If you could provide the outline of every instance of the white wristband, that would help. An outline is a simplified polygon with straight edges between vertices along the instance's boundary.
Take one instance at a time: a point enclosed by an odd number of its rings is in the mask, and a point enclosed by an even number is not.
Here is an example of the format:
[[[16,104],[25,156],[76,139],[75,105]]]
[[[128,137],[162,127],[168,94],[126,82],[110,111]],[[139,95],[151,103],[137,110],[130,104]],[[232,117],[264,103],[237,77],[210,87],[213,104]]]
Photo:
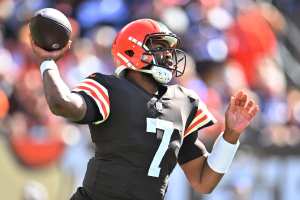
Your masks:
[[[40,66],[40,70],[42,78],[43,78],[43,73],[48,70],[54,70],[58,71],[58,68],[54,60],[46,60],[42,62]]]
[[[224,140],[223,135],[223,133],[219,135],[219,136],[216,140],[213,147],[211,154],[210,153],[207,159],[207,162],[210,168],[216,172],[219,173],[223,174],[227,172],[232,162],[240,143],[239,140],[236,144],[232,144]]]

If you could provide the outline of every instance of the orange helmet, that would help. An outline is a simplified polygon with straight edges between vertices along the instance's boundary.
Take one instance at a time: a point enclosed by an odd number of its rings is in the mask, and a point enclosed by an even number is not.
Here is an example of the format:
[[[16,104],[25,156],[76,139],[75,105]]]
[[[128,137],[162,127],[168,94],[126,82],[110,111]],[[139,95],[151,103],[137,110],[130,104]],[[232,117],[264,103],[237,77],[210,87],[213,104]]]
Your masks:
[[[171,76],[181,76],[184,72],[185,67],[186,63],[186,57],[184,52],[178,48],[180,45],[180,39],[174,34],[164,25],[158,22],[151,19],[140,19],[132,22],[126,25],[118,34],[113,44],[112,49],[112,55],[117,68],[116,72],[117,74],[126,69],[130,69],[143,72],[152,74],[154,76],[156,69],[162,68],[166,69],[171,72]],[[168,52],[172,60],[171,64],[167,65],[162,62],[158,62],[156,54]],[[151,43],[157,40],[163,40],[168,43],[168,47],[166,48],[153,49]],[[156,66],[151,70],[144,70],[148,66]],[[161,71],[158,72],[161,74]],[[161,82],[160,80],[157,81]]]

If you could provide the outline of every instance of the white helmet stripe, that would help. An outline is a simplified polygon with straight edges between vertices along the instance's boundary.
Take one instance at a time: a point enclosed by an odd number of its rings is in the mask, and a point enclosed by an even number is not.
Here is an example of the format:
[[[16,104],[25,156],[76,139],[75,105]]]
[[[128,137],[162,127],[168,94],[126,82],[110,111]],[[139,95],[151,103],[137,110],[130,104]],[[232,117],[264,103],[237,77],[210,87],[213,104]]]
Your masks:
[[[145,45],[142,44],[144,43],[136,39],[131,36],[129,36],[128,40],[134,43],[135,44],[136,44],[141,47],[142,47],[148,51],[150,49]]]
[[[129,68],[136,69],[132,63],[123,55],[121,53],[117,53],[117,56],[124,61]]]

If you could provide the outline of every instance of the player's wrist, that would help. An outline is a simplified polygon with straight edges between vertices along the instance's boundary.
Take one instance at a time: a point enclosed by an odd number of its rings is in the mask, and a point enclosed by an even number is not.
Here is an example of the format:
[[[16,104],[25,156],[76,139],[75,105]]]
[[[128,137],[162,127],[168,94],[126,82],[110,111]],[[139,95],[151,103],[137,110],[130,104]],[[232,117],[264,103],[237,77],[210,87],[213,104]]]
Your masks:
[[[232,130],[230,130],[226,128],[225,129],[223,136],[223,137],[228,143],[235,144],[238,142],[240,135],[241,134]]]
[[[231,165],[231,164],[239,146],[239,141],[237,140],[236,144],[229,143],[229,142],[224,139],[224,134],[220,134],[218,138],[216,140],[213,147],[211,154],[208,155],[207,162],[210,168],[214,171],[218,173],[225,174],[228,170]]]
[[[53,59],[47,59],[43,61],[42,61],[40,65],[40,70],[42,78],[44,73],[45,72],[49,70],[53,70],[58,71],[58,69],[57,65]]]

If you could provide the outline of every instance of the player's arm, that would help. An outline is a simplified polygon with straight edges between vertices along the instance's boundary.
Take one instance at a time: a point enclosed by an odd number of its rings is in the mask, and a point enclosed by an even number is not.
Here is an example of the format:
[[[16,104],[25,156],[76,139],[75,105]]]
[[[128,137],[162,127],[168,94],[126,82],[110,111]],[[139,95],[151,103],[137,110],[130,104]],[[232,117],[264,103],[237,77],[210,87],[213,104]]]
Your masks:
[[[52,113],[56,115],[61,116],[73,121],[78,121],[84,118],[87,110],[87,106],[82,96],[76,93],[72,93],[70,89],[62,79],[58,71],[59,70],[45,70],[42,75],[43,77],[43,83],[45,95],[47,102]],[[48,65],[56,65],[54,61],[48,61],[41,63]]]
[[[200,193],[204,194],[211,193],[217,185],[221,179],[223,177],[224,173],[220,173],[215,171],[210,167],[208,163],[207,158],[209,154],[200,140],[196,139],[194,147],[189,147],[192,148],[197,148],[199,149],[193,151],[198,151],[202,152],[200,156],[200,153],[198,154],[199,156],[193,159],[188,161],[185,163],[181,163],[180,165],[184,172],[191,185],[194,189]],[[197,132],[193,134],[197,135]]]
[[[190,147],[189,151],[183,149],[181,153],[183,158],[187,152],[193,153],[194,158],[190,156],[190,160],[185,160],[183,159],[179,162],[185,174],[194,189],[201,193],[210,193],[216,186],[224,175],[228,170],[230,166],[239,145],[239,137],[254,117],[258,111],[258,105],[252,100],[243,92],[239,92],[238,94],[232,97],[228,108],[225,115],[225,129],[224,134],[221,134],[215,142],[214,146],[210,154],[207,153],[204,146],[197,138],[193,138],[189,135],[186,137],[191,137],[190,142],[187,138],[185,142],[194,143],[194,147]],[[193,133],[191,135],[198,135]]]
[[[73,121],[78,121],[82,119],[86,114],[87,106],[84,100],[80,94],[72,93],[66,84],[62,79],[57,68],[57,66],[54,61],[62,57],[65,52],[70,48],[70,42],[67,46],[60,50],[49,52],[42,49],[35,45],[34,42],[31,42],[33,51],[37,58],[39,63],[41,64],[41,70],[45,95],[48,104],[51,111],[55,114],[69,119]]]

